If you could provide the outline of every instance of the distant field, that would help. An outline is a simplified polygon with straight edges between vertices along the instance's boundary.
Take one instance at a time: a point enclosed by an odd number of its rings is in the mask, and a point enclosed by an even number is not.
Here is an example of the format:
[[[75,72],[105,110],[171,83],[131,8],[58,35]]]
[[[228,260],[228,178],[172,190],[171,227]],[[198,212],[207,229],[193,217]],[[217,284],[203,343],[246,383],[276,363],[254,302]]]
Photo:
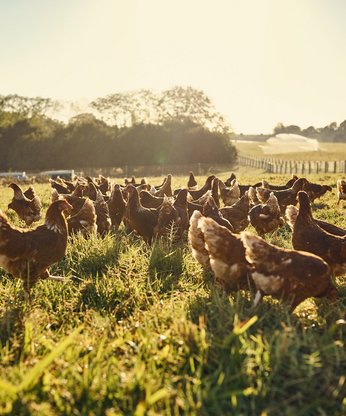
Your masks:
[[[346,160],[346,143],[320,143],[320,150],[317,151],[293,153],[280,153],[280,149],[278,149],[278,153],[274,154],[265,154],[260,146],[264,144],[263,142],[238,142],[234,143],[240,154],[251,156],[262,157],[275,158],[289,160],[313,160],[317,161],[340,160]]]

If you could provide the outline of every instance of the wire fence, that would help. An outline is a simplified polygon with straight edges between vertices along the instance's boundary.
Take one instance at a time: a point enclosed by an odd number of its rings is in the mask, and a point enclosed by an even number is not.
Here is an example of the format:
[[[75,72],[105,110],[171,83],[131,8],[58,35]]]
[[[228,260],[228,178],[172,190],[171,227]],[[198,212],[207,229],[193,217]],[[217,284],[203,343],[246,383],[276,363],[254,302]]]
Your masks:
[[[242,166],[247,166],[260,169],[270,173],[289,174],[333,173],[346,173],[346,160],[330,161],[315,161],[309,160],[305,161],[285,160],[281,160],[275,159],[254,157],[242,155],[238,155],[238,164]]]

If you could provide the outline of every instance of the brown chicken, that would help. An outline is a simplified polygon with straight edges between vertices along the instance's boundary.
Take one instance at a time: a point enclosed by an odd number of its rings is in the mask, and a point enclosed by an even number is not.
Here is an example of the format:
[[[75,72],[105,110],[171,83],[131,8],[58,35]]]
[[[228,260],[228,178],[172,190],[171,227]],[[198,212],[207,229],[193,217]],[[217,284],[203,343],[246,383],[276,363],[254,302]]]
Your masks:
[[[164,199],[165,198],[152,195],[151,193],[145,190],[141,190],[139,194],[140,196],[140,200],[142,205],[147,208],[156,208],[160,207],[163,202]]]
[[[232,184],[233,180],[237,179],[236,178],[236,175],[232,172],[229,178],[227,178],[225,182],[224,182],[227,187],[230,187]]]
[[[22,279],[25,291],[29,294],[31,287],[40,279],[45,279],[49,278],[62,281],[63,277],[51,276],[48,271],[49,266],[61,260],[65,254],[67,242],[67,223],[63,212],[69,212],[72,208],[66,200],[58,200],[50,205],[47,211],[44,224],[32,230],[26,230],[11,226],[4,214],[0,210],[0,266],[15,277]]]
[[[69,194],[71,193],[69,187],[62,182],[57,178],[57,180],[51,179],[49,179],[50,185],[51,183],[51,187],[61,194]]]
[[[211,270],[209,255],[208,251],[206,249],[205,244],[204,235],[199,227],[199,222],[202,217],[203,219],[203,214],[197,210],[192,213],[190,220],[190,224],[188,234],[188,238],[189,244],[191,248],[192,256],[207,270]]]
[[[202,213],[205,217],[207,217],[211,218],[220,225],[221,225],[233,232],[235,230],[234,229],[230,222],[226,219],[223,216],[216,204],[213,197],[211,195],[204,204],[203,206]]]
[[[261,203],[265,203],[269,197],[271,192],[273,192],[277,199],[282,213],[284,214],[285,210],[288,205],[296,205],[297,201],[297,194],[303,187],[308,181],[304,178],[300,178],[295,181],[292,187],[288,189],[275,191],[271,191],[271,190],[259,187],[256,188],[257,197]]]
[[[138,190],[133,185],[129,185],[125,188],[129,195],[129,198],[125,213],[126,220],[127,226],[141,236],[142,236],[145,242],[149,243],[153,240],[156,224],[157,226],[159,210],[157,209],[147,208],[143,207],[140,201],[139,196]]]
[[[231,291],[250,288],[249,272],[249,265],[245,258],[245,250],[242,242],[239,237],[226,228],[218,224],[212,218],[202,217],[198,220],[197,226],[203,235],[205,249],[208,254],[210,267],[214,274],[217,281],[228,294]]]
[[[114,231],[118,230],[122,220],[125,214],[126,206],[127,203],[121,190],[120,185],[115,184],[112,190],[112,192],[109,200],[107,201],[111,223]]]
[[[256,232],[263,238],[266,233],[270,233],[283,226],[284,222],[278,202],[273,192],[272,191],[269,197],[265,204],[260,204],[255,206],[250,209],[249,213],[249,217],[251,225],[255,228]]]
[[[68,227],[68,231],[69,235],[75,234],[79,232],[86,238],[91,234],[96,234],[97,230],[96,217],[97,219],[94,203],[88,198],[86,198],[83,205],[79,211],[74,215],[70,216],[67,220]]]
[[[247,232],[242,232],[241,238],[246,250],[246,258],[253,267],[251,275],[257,289],[257,293],[255,299],[255,306],[264,295],[270,295],[278,299],[282,300],[289,305],[292,311],[302,302],[307,298],[312,297],[326,297],[335,302],[337,293],[332,281],[330,268],[326,262],[321,258],[313,254],[302,251],[290,250],[277,247],[268,243],[260,237],[251,234]]]
[[[249,222],[248,215],[250,207],[250,200],[248,194],[248,190],[236,203],[228,207],[224,207],[220,209],[220,213],[230,222],[234,229],[234,232],[238,233],[244,230],[248,226]]]
[[[94,204],[95,206],[96,217],[97,231],[102,237],[104,237],[111,227],[111,220],[109,214],[109,209],[107,204],[100,190],[97,190],[96,200]]]
[[[187,196],[188,192],[185,188],[185,190],[181,190],[176,197],[176,199],[173,204],[175,208],[177,211],[179,220],[178,221],[178,225],[180,232],[181,237],[185,231],[188,230],[189,224],[189,216],[188,209]]]
[[[302,190],[305,191],[308,195],[311,203],[312,203],[316,200],[315,199],[319,198],[329,191],[330,191],[331,193],[332,189],[330,186],[326,185],[322,185],[309,182],[307,182],[303,185]]]
[[[12,183],[8,186],[13,189],[14,193],[12,200],[8,205],[8,209],[12,209],[16,212],[20,219],[24,220],[27,226],[30,226],[33,222],[41,220],[41,209],[42,207],[40,199],[34,192],[32,186],[26,193],[30,196],[34,197],[31,199],[27,198],[19,186],[14,183]]]
[[[219,191],[219,179],[216,177],[215,177],[212,184],[211,194],[218,208],[220,208]]]
[[[187,188],[190,190],[196,190],[198,185],[197,186],[197,182],[192,171],[189,174],[189,180],[188,178]]]
[[[154,229],[154,235],[159,237],[163,236],[167,236],[171,234],[174,240],[180,238],[179,231],[179,215],[177,210],[174,206],[171,198],[165,196],[163,202],[158,211],[158,217],[157,224]]]
[[[341,179],[338,179],[337,182],[337,197],[338,199],[337,204],[339,204],[340,200],[346,200],[346,181]]]
[[[329,223],[325,221],[314,218],[314,222],[321,228],[331,234],[339,236],[345,236],[346,234],[346,230],[333,224]],[[296,206],[290,205],[286,208],[286,218],[289,225],[293,232],[294,225],[299,212],[299,210]]]
[[[190,196],[191,194],[192,200],[196,200],[198,199],[206,193],[207,191],[212,189],[212,183],[215,177],[214,175],[210,175],[206,180],[204,186],[199,189],[195,190],[189,190],[189,192]]]
[[[283,190],[291,188],[295,182],[298,178],[296,175],[293,175],[291,179],[284,185],[277,185],[269,184],[267,181],[263,180],[262,179],[262,183],[261,187],[272,190]]]
[[[173,195],[172,188],[172,178],[171,174],[168,174],[165,181],[164,182],[159,190],[156,191],[154,195],[158,197],[162,197],[165,195],[169,197],[170,197]]]
[[[231,187],[227,187],[221,180],[218,180],[218,183],[220,192],[220,196],[225,206],[230,206],[237,202],[240,198],[240,191],[239,186],[237,181],[235,180],[232,182]]]
[[[293,229],[292,244],[295,249],[307,251],[315,254],[323,258],[330,266],[334,275],[341,275],[346,272],[346,236],[339,236],[331,234],[320,227],[314,220],[312,214],[308,195],[304,191],[298,192],[299,206],[299,211],[294,223]]]

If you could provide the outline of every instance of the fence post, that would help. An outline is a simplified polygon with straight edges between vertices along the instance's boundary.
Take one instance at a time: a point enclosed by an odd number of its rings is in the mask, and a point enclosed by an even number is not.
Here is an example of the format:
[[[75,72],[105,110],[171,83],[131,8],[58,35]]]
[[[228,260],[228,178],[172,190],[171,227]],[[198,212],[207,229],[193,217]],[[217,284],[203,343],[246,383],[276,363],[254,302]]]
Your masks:
[[[324,173],[328,173],[329,167],[329,165],[327,161],[325,161],[324,164]]]

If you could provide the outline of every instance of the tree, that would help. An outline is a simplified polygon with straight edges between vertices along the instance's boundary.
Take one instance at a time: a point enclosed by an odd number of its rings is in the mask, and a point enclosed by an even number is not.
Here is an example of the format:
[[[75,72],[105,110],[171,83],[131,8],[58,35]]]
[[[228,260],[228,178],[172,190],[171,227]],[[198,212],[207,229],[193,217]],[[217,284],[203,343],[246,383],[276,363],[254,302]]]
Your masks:
[[[162,124],[168,121],[176,120],[182,122],[185,120],[190,120],[212,131],[216,131],[227,134],[232,134],[231,128],[222,115],[218,112],[209,98],[201,91],[188,87],[174,87],[174,88],[157,93],[150,90],[142,90],[125,93],[118,93],[99,98],[91,103],[91,107],[95,109],[103,120],[121,127],[128,127],[138,124]]]

